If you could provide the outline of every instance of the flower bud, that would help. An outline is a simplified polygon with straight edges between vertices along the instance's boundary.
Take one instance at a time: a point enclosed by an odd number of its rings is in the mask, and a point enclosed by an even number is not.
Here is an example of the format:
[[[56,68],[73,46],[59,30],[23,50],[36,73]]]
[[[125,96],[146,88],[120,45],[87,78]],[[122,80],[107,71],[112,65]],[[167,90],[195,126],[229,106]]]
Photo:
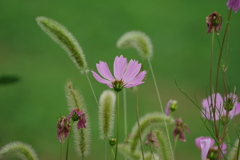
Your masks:
[[[224,103],[224,109],[227,111],[231,111],[233,108],[235,103],[233,99],[230,97],[228,97]]]
[[[116,138],[110,138],[109,140],[109,144],[112,146],[116,145]]]

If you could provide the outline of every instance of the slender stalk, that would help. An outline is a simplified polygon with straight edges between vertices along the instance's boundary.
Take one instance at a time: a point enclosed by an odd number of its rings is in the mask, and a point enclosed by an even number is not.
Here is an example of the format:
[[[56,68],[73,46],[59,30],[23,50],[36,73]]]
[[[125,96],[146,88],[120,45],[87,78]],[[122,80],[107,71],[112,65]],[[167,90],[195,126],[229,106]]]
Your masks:
[[[210,106],[212,109],[213,113],[214,125],[215,135],[217,139],[219,138],[218,131],[218,129],[216,119],[216,113],[215,115],[216,111],[216,103],[217,102],[213,103],[212,94],[212,68],[213,64],[214,52],[214,34],[215,32],[213,28],[212,30],[212,46],[211,53],[210,68],[210,92],[211,102],[211,106]]]
[[[105,144],[105,160],[107,160],[108,157],[107,152],[108,144],[108,140],[106,136],[105,141],[106,141]]]
[[[240,145],[240,138],[239,138],[237,151],[237,158],[236,159],[238,160],[239,158]]]
[[[219,56],[218,61],[217,69],[216,78],[215,91],[215,95],[214,104],[216,104],[216,97],[218,90],[218,85],[219,79],[218,81],[220,66],[220,64],[222,57],[223,50],[225,41],[228,31],[228,29],[230,21],[231,14],[232,10],[229,10],[228,15],[227,23],[224,34],[222,42]],[[222,147],[218,146],[218,157],[220,156],[221,148]],[[220,140],[219,137],[215,137],[219,140],[217,141],[222,141],[223,139]],[[214,124],[215,122],[217,120],[214,120]],[[228,119],[228,114],[227,117]],[[224,128],[226,128],[225,126]]]
[[[119,106],[120,105],[119,102],[119,92],[117,92],[117,130],[116,143],[115,158],[115,160],[117,160],[118,147],[119,139],[119,122],[120,120],[119,119],[120,115],[119,117],[120,113]]]
[[[96,102],[97,104],[98,105],[99,105],[98,101],[96,97],[95,93],[90,80],[86,71],[85,70],[85,74],[87,78],[89,84],[93,94]]]
[[[173,152],[175,153],[178,140],[179,136],[180,135],[177,135],[174,142],[174,148]]]
[[[113,147],[112,145],[111,149],[113,157],[114,160],[115,158],[115,156]]]
[[[127,104],[126,100],[127,98],[126,94],[126,90],[124,87],[123,91],[123,95],[124,109],[124,133],[126,140],[127,138]],[[127,160],[126,150],[125,153],[125,160]]]
[[[72,128],[74,122],[72,120],[70,127],[70,129],[68,139],[66,151],[66,160],[68,160],[68,155],[69,145],[70,139]]]
[[[153,155],[152,145],[154,144],[150,143],[149,142],[150,146],[149,144],[151,155],[150,159],[152,159],[152,155],[153,156],[153,160],[155,160],[154,153]]]
[[[164,114],[164,112],[160,96],[158,89],[158,88],[155,77],[152,67],[150,59],[148,59],[148,61],[152,75],[155,87],[157,94],[158,99],[162,114],[163,112]],[[174,160],[174,154],[173,152],[171,143],[168,129],[167,124],[165,118],[164,120],[164,124],[166,131],[169,143],[170,146],[173,159]]]
[[[63,147],[63,143],[62,142],[61,147],[60,160],[62,160]]]
[[[82,153],[82,160],[84,160],[84,155]]]
[[[136,109],[137,121],[138,125],[139,137],[141,146],[142,156],[143,160],[144,160],[144,153],[142,141],[141,130],[141,128],[139,122],[139,116],[138,101],[138,86],[136,89]]]

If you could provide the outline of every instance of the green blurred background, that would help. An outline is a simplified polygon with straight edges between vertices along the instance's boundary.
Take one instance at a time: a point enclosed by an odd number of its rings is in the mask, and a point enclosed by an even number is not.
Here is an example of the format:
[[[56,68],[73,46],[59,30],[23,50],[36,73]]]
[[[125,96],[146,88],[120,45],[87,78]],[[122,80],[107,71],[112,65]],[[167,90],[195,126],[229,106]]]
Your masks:
[[[67,104],[64,91],[64,86],[67,80],[72,80],[75,87],[79,89],[84,96],[91,118],[92,142],[91,155],[86,159],[104,159],[104,141],[99,139],[98,118],[98,109],[85,76],[81,75],[66,53],[56,44],[40,29],[35,20],[39,16],[45,16],[53,19],[64,25],[76,38],[84,50],[88,64],[91,69],[96,70],[95,64],[100,61],[105,61],[111,66],[116,55],[123,55],[131,59],[142,60],[134,49],[120,50],[116,48],[116,43],[119,37],[126,32],[133,30],[143,31],[151,38],[154,48],[154,55],[152,62],[164,107],[169,99],[176,99],[179,103],[179,110],[173,114],[175,118],[182,118],[191,130],[191,134],[187,134],[187,142],[178,142],[176,154],[176,160],[200,159],[200,153],[194,143],[194,139],[199,136],[209,136],[208,132],[202,125],[199,111],[178,89],[174,82],[174,76],[180,87],[191,97],[195,94],[199,102],[207,96],[209,80],[209,61],[211,49],[211,34],[206,33],[205,17],[214,11],[218,11],[223,17],[223,31],[226,23],[227,13],[226,1],[211,1],[205,0],[197,1],[187,0],[183,1],[149,0],[138,0],[104,1],[90,0],[67,1],[45,0],[39,1],[35,0],[27,1],[2,1],[0,3],[0,75],[11,75],[20,77],[20,82],[7,85],[0,85],[0,146],[13,141],[23,141],[33,146],[41,160],[58,160],[61,146],[56,136],[56,125],[59,115],[68,115]],[[230,49],[230,63],[227,75],[231,91],[234,86],[240,88],[239,61],[240,55],[239,34],[240,36],[239,23],[240,13],[233,13],[231,20],[229,41]],[[149,73],[145,84],[140,86],[139,101],[140,113],[141,117],[148,112],[160,111],[152,79]],[[131,91],[127,91],[128,103],[129,131],[136,121],[135,106],[135,97]],[[99,83],[89,74],[97,96],[98,97],[108,87]],[[70,159],[77,159],[72,141],[70,147]],[[235,130],[232,126],[230,131],[232,143],[236,138]],[[121,124],[121,141],[123,141],[123,118]],[[216,45],[216,56],[220,48]],[[223,32],[218,36],[222,39]],[[234,123],[240,120],[236,117]],[[171,133],[173,128],[169,127]],[[219,85],[222,86],[222,79]],[[221,92],[224,87],[220,87]]]

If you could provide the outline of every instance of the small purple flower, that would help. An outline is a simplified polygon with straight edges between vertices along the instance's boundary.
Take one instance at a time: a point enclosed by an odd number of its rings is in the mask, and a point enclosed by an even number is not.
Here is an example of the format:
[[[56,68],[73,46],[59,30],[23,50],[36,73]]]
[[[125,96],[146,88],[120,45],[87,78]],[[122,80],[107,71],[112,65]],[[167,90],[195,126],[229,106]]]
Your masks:
[[[73,108],[68,117],[68,121],[70,121],[71,117],[73,121],[78,121],[77,127],[78,129],[82,128],[86,128],[85,123],[86,125],[86,117],[84,112],[77,108]]]
[[[177,109],[177,101],[170,99],[167,104],[166,107],[165,112],[167,116],[169,116],[171,111],[173,112],[174,111]]]
[[[58,119],[57,127],[58,131],[57,132],[57,137],[59,140],[61,144],[64,140],[65,139],[66,139],[69,134],[70,130],[70,125],[68,119],[66,117],[62,117]]]
[[[228,0],[227,4],[226,5],[228,6],[229,10],[231,9],[236,13],[240,7],[240,0]]]
[[[173,132],[174,139],[175,141],[177,136],[178,136],[178,140],[182,141],[183,142],[187,141],[186,140],[184,131],[186,130],[189,134],[190,132],[190,131],[188,127],[187,128],[186,124],[183,123],[181,118],[177,119],[175,121],[175,128]]]
[[[203,117],[210,120],[214,120],[213,113],[213,106],[216,106],[215,115],[216,120],[218,120],[225,116],[226,116],[227,112],[226,110],[229,110],[229,115],[227,116],[231,119],[236,115],[240,113],[240,103],[238,103],[238,100],[237,95],[231,93],[227,95],[227,99],[225,96],[224,101],[222,97],[218,92],[216,95],[216,105],[214,104],[215,98],[215,92],[214,94],[213,94],[206,99],[203,99],[202,104],[203,107],[202,114]]]
[[[218,146],[214,146],[214,139],[213,139],[209,137],[198,137],[200,138],[196,138],[195,141],[196,146],[201,150],[201,156],[202,160],[210,159],[213,160],[219,160],[218,155]],[[226,154],[227,145],[224,143],[221,144],[221,149],[223,154]],[[220,156],[220,159],[224,158],[223,157],[222,153]]]
[[[101,77],[96,73],[93,70],[92,73],[95,79],[99,82],[107,85],[108,87],[113,88],[117,91],[121,91],[123,87],[128,88],[142,84],[145,77],[146,71],[141,71],[140,73],[141,68],[141,64],[138,64],[138,61],[132,60],[127,64],[127,60],[125,57],[124,59],[122,55],[120,57],[116,57],[114,61],[114,78],[112,75],[106,62],[104,62],[100,61],[99,64],[96,64],[98,71],[102,77]]]
[[[214,29],[214,30],[217,34],[219,30],[220,31],[221,30],[222,20],[222,16],[216,12],[211,13],[207,18],[206,16],[206,22],[208,30],[207,33],[212,33],[213,29]]]
[[[149,145],[149,143],[152,143],[156,149],[157,148],[159,147],[157,142],[156,137],[154,133],[154,131],[150,131],[147,136],[145,143],[147,145]]]

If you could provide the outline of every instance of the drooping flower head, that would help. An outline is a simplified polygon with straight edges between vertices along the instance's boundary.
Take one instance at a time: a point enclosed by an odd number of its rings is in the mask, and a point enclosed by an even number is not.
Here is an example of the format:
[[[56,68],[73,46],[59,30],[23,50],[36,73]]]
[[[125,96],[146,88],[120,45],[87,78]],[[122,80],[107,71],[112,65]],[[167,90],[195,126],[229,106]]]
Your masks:
[[[187,141],[186,140],[184,131],[186,130],[189,134],[190,132],[190,131],[188,127],[187,128],[186,124],[183,123],[181,118],[177,119],[175,121],[175,128],[173,132],[174,139],[175,141],[178,135],[178,140],[182,141],[183,142]]]
[[[155,135],[154,131],[150,131],[147,136],[145,143],[147,145],[149,145],[149,143],[152,143],[156,149],[157,148],[159,147],[156,139],[156,135]]]
[[[228,6],[229,10],[231,9],[236,13],[240,7],[240,0],[228,0],[227,4],[226,5]]]
[[[218,160],[223,158],[223,156],[222,154],[227,154],[226,153],[227,145],[224,143],[221,144],[221,151],[220,158],[218,158],[218,146],[214,146],[214,139],[213,139],[210,137],[198,137],[200,138],[196,138],[195,141],[196,146],[201,150],[201,156],[202,160],[208,160],[206,159],[213,160]]]
[[[127,58],[125,58],[121,55],[120,57],[116,57],[114,61],[114,78],[112,75],[106,62],[104,62],[100,61],[99,64],[96,64],[98,71],[102,77],[101,77],[96,73],[93,70],[92,73],[95,79],[99,82],[107,85],[108,87],[113,88],[117,91],[121,91],[123,87],[128,88],[130,88],[134,86],[140,85],[140,84],[144,83],[143,80],[145,77],[146,71],[141,71],[140,73],[141,65],[142,64],[138,64],[138,61],[132,60],[127,64]]]
[[[86,128],[85,123],[86,125],[86,117],[84,112],[77,108],[73,108],[68,117],[68,121],[70,121],[71,118],[73,121],[78,121],[77,127],[78,129],[82,128]]]
[[[215,103],[215,92],[214,94],[213,94],[206,99],[203,99],[202,104],[203,107],[202,114],[203,117],[210,120],[214,120],[214,111],[213,109],[215,105],[215,116],[216,120],[217,120],[221,119],[227,115],[227,110],[229,110],[229,112],[228,117],[231,119],[236,115],[240,113],[240,103],[238,103],[238,99],[236,94],[231,94],[233,93],[228,94],[223,100],[222,96],[218,93],[216,95],[216,106]]]
[[[170,112],[172,112],[176,110],[177,110],[177,101],[175,100],[170,99],[167,104],[166,107],[165,112],[168,117],[170,114]]]
[[[207,33],[212,33],[213,29],[214,29],[214,30],[217,34],[219,30],[220,31],[221,30],[222,20],[222,16],[216,12],[211,13],[207,18],[206,16],[206,22],[208,30]]]
[[[66,117],[62,117],[58,119],[57,127],[58,131],[57,132],[57,137],[61,143],[66,139],[69,134],[70,130],[70,125],[68,119]]]

